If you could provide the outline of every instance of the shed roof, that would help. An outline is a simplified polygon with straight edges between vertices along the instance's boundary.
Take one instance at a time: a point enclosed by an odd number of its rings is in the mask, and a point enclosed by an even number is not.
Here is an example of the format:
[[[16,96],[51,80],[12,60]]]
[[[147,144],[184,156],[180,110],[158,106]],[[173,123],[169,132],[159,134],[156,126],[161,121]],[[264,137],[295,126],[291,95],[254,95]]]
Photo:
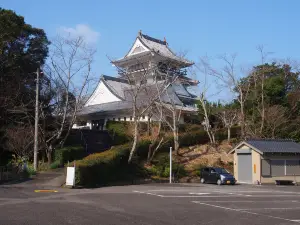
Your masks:
[[[239,144],[233,149],[229,152],[232,153],[237,149],[243,145],[246,145],[263,154],[268,153],[300,153],[300,144],[295,142],[294,140],[288,139],[251,139],[244,141]]]

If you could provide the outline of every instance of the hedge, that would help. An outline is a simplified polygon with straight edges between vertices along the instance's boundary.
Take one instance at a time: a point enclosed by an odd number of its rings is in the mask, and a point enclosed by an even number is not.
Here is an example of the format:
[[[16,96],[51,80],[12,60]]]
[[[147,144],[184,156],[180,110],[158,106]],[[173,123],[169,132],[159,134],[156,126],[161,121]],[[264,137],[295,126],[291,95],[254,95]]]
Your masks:
[[[56,149],[54,153],[54,161],[60,165],[64,165],[65,163],[74,161],[75,160],[79,160],[87,156],[87,153],[82,146],[67,146],[63,148]]]
[[[113,140],[113,145],[121,145],[127,143],[132,140],[132,136],[131,138],[128,134],[128,123],[124,122],[112,121],[108,121],[106,125],[106,127],[109,133]]]
[[[128,159],[130,151],[131,145],[130,143],[122,145],[116,146],[105,152],[92,154],[86,157],[79,161],[76,161],[76,185],[91,186],[95,186],[99,185],[102,186],[107,185],[116,181],[131,181],[137,177],[146,177],[146,171],[139,164],[134,161],[128,165]],[[141,146],[139,144],[138,148]],[[142,146],[145,148],[147,146]]]

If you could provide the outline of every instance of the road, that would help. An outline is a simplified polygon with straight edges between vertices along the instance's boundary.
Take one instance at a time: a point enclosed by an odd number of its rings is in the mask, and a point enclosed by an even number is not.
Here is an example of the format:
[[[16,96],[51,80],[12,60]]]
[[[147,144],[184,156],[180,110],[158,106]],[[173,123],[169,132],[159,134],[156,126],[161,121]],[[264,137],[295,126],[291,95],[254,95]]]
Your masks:
[[[57,189],[55,193],[34,192],[40,187],[29,185],[0,185],[0,225],[52,225],[56,224],[63,225],[69,224],[76,225],[113,225],[130,225],[134,224],[151,225],[162,225],[168,224],[172,225],[215,224],[221,225],[236,224],[246,225],[251,224],[300,224],[300,187],[251,186],[247,185],[225,186],[194,184],[171,185],[167,184],[154,184],[150,185],[121,186],[92,189]]]

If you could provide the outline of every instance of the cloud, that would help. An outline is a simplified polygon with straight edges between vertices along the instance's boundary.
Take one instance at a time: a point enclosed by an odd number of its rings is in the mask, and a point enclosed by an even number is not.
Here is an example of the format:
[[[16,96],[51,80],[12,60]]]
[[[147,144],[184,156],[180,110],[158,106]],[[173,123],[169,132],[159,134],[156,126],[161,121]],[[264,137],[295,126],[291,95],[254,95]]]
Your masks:
[[[96,44],[100,36],[100,33],[96,31],[95,31],[89,26],[85,24],[78,24],[74,27],[76,28],[70,27],[63,27],[63,26],[59,28],[59,32],[71,35],[73,37],[79,37],[79,36],[83,37],[88,44]]]

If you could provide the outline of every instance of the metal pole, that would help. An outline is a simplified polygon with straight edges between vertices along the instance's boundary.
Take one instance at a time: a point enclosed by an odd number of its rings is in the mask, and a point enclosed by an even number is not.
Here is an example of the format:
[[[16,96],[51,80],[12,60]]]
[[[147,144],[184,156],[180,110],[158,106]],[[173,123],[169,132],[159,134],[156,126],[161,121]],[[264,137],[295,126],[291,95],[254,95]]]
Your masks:
[[[172,147],[170,147],[170,172],[169,177],[170,175],[169,180],[170,185],[172,182]]]
[[[37,170],[38,160],[38,130],[39,112],[39,80],[40,70],[41,69],[37,68],[37,73],[36,71],[37,76],[36,81],[36,98],[35,115],[35,126],[34,143],[34,168],[35,172]]]

